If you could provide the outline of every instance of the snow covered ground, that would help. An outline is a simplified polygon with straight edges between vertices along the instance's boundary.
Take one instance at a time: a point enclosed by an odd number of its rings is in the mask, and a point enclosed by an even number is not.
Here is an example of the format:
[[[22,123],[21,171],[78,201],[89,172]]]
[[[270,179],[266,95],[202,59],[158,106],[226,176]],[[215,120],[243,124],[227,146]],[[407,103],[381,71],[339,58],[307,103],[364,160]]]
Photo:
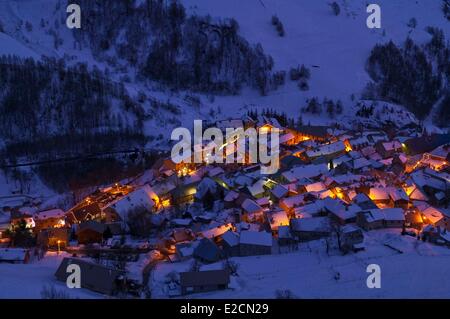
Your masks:
[[[0,299],[12,299],[16,298],[25,299],[41,299],[41,292],[46,285],[48,287],[53,286],[58,291],[64,291],[71,299],[74,298],[86,299],[91,298],[103,298],[103,296],[85,289],[70,289],[66,287],[65,283],[57,281],[54,275],[62,259],[68,255],[62,254],[58,256],[56,253],[48,253],[41,261],[35,260],[28,264],[8,264],[0,263]]]
[[[232,277],[232,289],[207,293],[193,294],[187,298],[274,298],[276,289],[289,289],[299,298],[450,298],[450,281],[442,279],[449,276],[450,249],[431,245],[408,236],[400,236],[398,230],[379,230],[365,233],[367,250],[355,254],[327,256],[324,242],[316,241],[301,245],[297,252],[266,256],[242,257],[231,258],[239,264],[238,277]],[[190,261],[179,263],[169,263],[159,264],[153,274],[151,285],[153,297],[166,298],[163,291],[165,275],[173,270],[180,271],[189,271]],[[381,268],[381,289],[367,289],[366,280],[369,275],[366,271],[368,264],[378,264]],[[340,279],[336,281],[335,276],[339,271]],[[385,246],[384,243],[389,243],[392,248]],[[404,252],[399,254],[398,249]]]

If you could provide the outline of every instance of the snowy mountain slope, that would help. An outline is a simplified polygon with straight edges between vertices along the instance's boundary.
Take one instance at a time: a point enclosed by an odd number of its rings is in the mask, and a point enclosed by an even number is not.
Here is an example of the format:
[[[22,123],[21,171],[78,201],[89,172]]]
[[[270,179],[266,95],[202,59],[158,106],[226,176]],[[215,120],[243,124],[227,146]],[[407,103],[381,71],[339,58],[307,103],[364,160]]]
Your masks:
[[[430,35],[423,29],[430,25],[444,29],[447,39],[450,34],[447,21],[441,13],[441,1],[378,1],[382,10],[382,29],[369,30],[366,26],[366,18],[365,1],[338,1],[341,7],[341,15],[334,16],[327,1],[289,0],[284,1],[270,0],[225,1],[191,0],[183,0],[190,12],[201,14],[210,14],[214,17],[233,17],[238,21],[242,34],[255,43],[260,42],[267,53],[273,57],[277,69],[286,69],[303,63],[311,69],[310,91],[300,93],[295,85],[284,87],[275,92],[271,92],[267,98],[246,97],[250,102],[275,105],[289,110],[301,103],[303,98],[315,96],[342,99],[347,105],[351,94],[359,95],[369,79],[364,67],[368,56],[374,45],[392,40],[397,43],[401,43],[409,36],[420,43],[430,39]],[[271,15],[277,15],[282,22],[286,31],[285,37],[279,37],[270,23]],[[414,17],[417,21],[417,26],[414,30],[407,26],[409,20]]]
[[[285,70],[303,63],[312,70],[308,91],[300,91],[295,83],[287,79],[285,85],[263,96],[254,90],[244,88],[239,96],[217,96],[214,102],[209,102],[206,95],[199,94],[207,111],[197,114],[196,110],[182,101],[178,103],[185,116],[180,117],[181,124],[185,124],[192,115],[210,118],[210,109],[227,108],[234,115],[245,113],[247,109],[270,107],[296,116],[306,99],[316,96],[342,100],[349,115],[355,114],[350,97],[353,93],[357,99],[370,78],[364,68],[368,55],[375,44],[392,40],[397,43],[401,43],[409,36],[420,43],[429,40],[430,36],[424,29],[430,25],[442,28],[448,38],[448,23],[441,11],[441,1],[410,1],[406,0],[392,1],[378,1],[382,9],[382,29],[369,30],[366,26],[366,18],[365,1],[338,0],[341,10],[339,17],[333,14],[328,1],[290,0],[281,1],[273,0],[220,1],[216,0],[182,0],[188,14],[210,15],[214,18],[235,18],[239,24],[239,31],[251,44],[261,43],[265,51],[273,57],[275,70]],[[58,57],[64,57],[68,63],[86,62],[91,66],[95,65],[101,69],[106,67],[104,62],[96,60],[88,49],[76,47],[72,32],[65,27],[65,1],[41,0],[9,0],[0,2],[0,19],[5,26],[5,33],[38,55],[43,54]],[[119,82],[127,74],[132,80],[126,85],[131,91],[145,90],[149,96],[165,101],[171,98],[172,93],[168,93],[145,83],[139,83],[133,80],[133,73],[137,70],[131,70],[126,74],[121,74],[112,70],[111,77]],[[285,37],[279,37],[270,22],[272,15],[277,15],[283,24],[286,32]],[[162,133],[169,130],[171,123],[164,121],[147,121],[146,126],[150,131],[154,128],[164,128],[164,122],[168,126]],[[323,116],[313,116],[306,114],[305,119],[313,123],[324,121]],[[416,29],[407,26],[409,20],[414,17],[417,21]],[[31,31],[27,31],[23,21],[29,21],[33,27]],[[162,112],[162,118],[171,118],[173,114]],[[55,38],[59,44],[55,47]]]

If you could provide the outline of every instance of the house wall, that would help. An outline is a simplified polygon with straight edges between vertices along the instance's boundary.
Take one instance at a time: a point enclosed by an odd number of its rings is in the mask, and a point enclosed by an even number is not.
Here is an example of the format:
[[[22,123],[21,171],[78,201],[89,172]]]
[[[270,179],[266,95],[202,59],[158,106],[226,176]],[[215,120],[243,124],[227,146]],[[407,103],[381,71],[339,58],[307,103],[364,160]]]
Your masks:
[[[309,241],[319,239],[325,237],[326,237],[330,234],[327,232],[314,232],[292,231],[293,235],[297,237],[299,241]]]
[[[358,216],[357,219],[357,225],[367,231],[369,230],[383,228],[383,220],[376,221],[372,222],[367,222],[369,221],[365,220],[364,216]]]
[[[385,227],[388,228],[402,228],[404,223],[404,221],[398,220],[386,220],[384,224]]]
[[[247,244],[240,244],[240,256],[250,256],[263,255],[267,255],[271,254],[271,252],[272,248],[270,246],[266,246]]]
[[[232,247],[228,245],[229,244],[224,241],[222,242],[223,248],[223,250],[226,256],[230,257],[239,256],[240,254],[240,249],[239,245],[234,246]]]
[[[101,234],[90,229],[86,229],[77,233],[77,235],[78,243],[81,244],[100,243],[102,240],[102,234]]]

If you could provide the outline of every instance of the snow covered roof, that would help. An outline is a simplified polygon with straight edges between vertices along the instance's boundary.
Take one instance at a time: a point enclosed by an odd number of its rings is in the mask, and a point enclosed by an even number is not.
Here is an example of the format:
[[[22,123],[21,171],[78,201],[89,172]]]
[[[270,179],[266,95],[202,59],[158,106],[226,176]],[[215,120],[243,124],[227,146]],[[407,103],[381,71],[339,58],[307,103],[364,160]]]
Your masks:
[[[288,208],[292,208],[296,206],[298,206],[304,203],[304,196],[302,195],[298,195],[290,197],[286,198],[284,198],[279,202]]]
[[[271,193],[277,198],[279,199],[287,195],[289,190],[284,186],[279,184],[278,183],[275,187],[271,189]]]
[[[262,231],[261,232],[251,231],[242,231],[240,235],[240,244],[247,244],[254,245],[267,246],[271,247],[272,245],[272,236],[270,233]]]
[[[213,194],[217,191],[218,185],[214,180],[208,177],[206,177],[198,184],[197,189],[195,196],[196,198],[201,199],[205,196],[208,191],[212,194]]]
[[[413,191],[411,192],[409,196],[411,200],[429,201],[427,200],[429,200],[427,195],[419,188],[418,187],[414,187]]]
[[[250,213],[254,213],[262,211],[262,207],[258,205],[255,201],[252,200],[247,198],[244,201],[241,205],[241,206],[246,212]]]
[[[272,230],[275,230],[279,228],[277,227],[284,226],[288,226],[289,224],[289,219],[285,211],[279,211],[275,212],[269,213],[267,215]]]
[[[403,148],[402,147],[401,143],[395,140],[394,141],[386,142],[381,143],[383,147],[386,151],[390,151],[395,150]]]
[[[428,222],[429,221],[433,224],[434,224],[441,220],[444,216],[443,212],[440,210],[434,207],[430,206],[421,213],[427,218]]]
[[[328,172],[328,168],[327,164],[323,163],[325,164],[321,164],[313,165],[314,164],[303,166],[297,166],[288,171],[282,173],[283,176],[291,182],[294,181],[299,180],[303,178],[309,178],[316,177],[327,172]]]
[[[60,209],[52,209],[50,210],[42,211],[34,214],[34,218],[35,220],[39,219],[40,220],[44,220],[50,218],[62,218],[65,216],[65,212]]]
[[[294,212],[297,216],[297,214],[306,215],[315,215],[319,214],[323,211],[324,205],[324,201],[322,200],[318,200],[313,202],[312,202],[305,205],[304,206],[296,207]]]
[[[325,185],[321,182],[315,182],[317,183],[310,184],[305,186],[307,192],[318,192],[323,191],[327,189]]]
[[[289,132],[289,133],[283,135],[279,137],[279,143],[285,143],[293,139],[294,139],[294,135],[293,134]]]
[[[366,136],[362,136],[354,138],[353,138],[349,140],[349,143],[354,147],[358,146],[363,145],[369,144],[369,142]]]
[[[333,176],[332,178],[336,183],[341,184],[347,184],[362,181],[360,180],[364,177],[361,175],[349,174],[345,174],[343,175]]]
[[[229,223],[230,224],[221,225],[217,227],[216,227],[203,231],[202,230],[199,234],[206,238],[210,238],[210,239],[221,236],[222,235],[232,229],[232,225]]]
[[[446,184],[444,181],[437,179],[437,178],[424,173],[424,171],[416,171],[411,174],[411,176],[415,184],[421,187],[426,186],[434,188],[440,190],[445,191],[446,189]]]
[[[155,203],[159,200],[157,196],[151,187],[148,184],[144,186],[131,192],[125,196],[114,202],[110,203],[109,207],[113,207],[118,214],[119,214],[123,221],[125,221],[130,210],[140,206],[142,206],[150,210],[154,207]]]
[[[244,175],[241,174],[235,178],[234,181],[235,184],[245,186],[252,185],[253,181],[253,179],[251,177]]]
[[[372,164],[366,158],[362,157],[361,158],[355,159],[353,162],[353,168],[356,169],[360,169],[364,167],[370,166]]]
[[[368,211],[364,212],[364,215],[366,219],[368,222],[372,222],[384,220],[385,216],[384,215],[381,211],[381,209],[375,209]]]
[[[239,197],[239,193],[232,190],[233,191],[229,191],[226,195],[225,194],[224,201],[231,202],[235,200]]]
[[[409,199],[406,193],[402,188],[388,187],[387,189],[390,197],[391,197],[393,201],[404,200],[408,201]]]
[[[307,232],[329,232],[330,230],[330,221],[328,217],[312,217],[314,218],[309,218],[291,219],[290,222],[291,228],[296,231]]]
[[[384,219],[387,220],[391,221],[395,220],[396,221],[404,221],[405,219],[404,213],[403,209],[399,208],[385,208],[387,209],[382,209],[381,211],[384,215]]]
[[[247,188],[252,195],[252,196],[256,196],[265,192],[264,185],[265,185],[265,181],[261,179],[250,186],[247,186]]]
[[[222,235],[222,239],[230,246],[233,247],[238,245],[239,243],[239,235],[236,233],[230,230],[229,230]]]
[[[269,198],[265,197],[261,197],[263,198],[256,199],[256,203],[261,206],[265,206],[270,205],[270,201]]]
[[[320,146],[319,148],[312,150],[308,150],[306,153],[309,158],[311,158],[333,154],[339,152],[345,151],[346,147],[343,141],[337,141],[337,142]]]
[[[373,200],[389,200],[389,195],[386,189],[384,188],[370,188],[369,195],[369,197]]]
[[[450,144],[445,144],[436,148],[429,153],[436,157],[440,157],[445,160],[450,152]]]

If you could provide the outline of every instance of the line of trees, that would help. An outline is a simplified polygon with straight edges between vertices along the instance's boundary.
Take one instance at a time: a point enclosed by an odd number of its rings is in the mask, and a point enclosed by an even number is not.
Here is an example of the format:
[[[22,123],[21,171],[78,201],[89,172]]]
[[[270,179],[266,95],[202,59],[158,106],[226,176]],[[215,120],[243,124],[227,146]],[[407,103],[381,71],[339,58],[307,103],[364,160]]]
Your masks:
[[[400,46],[395,45],[392,41],[386,44],[376,45],[373,49],[368,59],[366,68],[373,82],[369,83],[364,94],[373,98],[379,98],[403,105],[421,120],[425,118],[433,107],[442,97],[449,95],[448,88],[450,81],[450,43],[445,39],[444,32],[440,29],[428,26],[427,30],[431,37],[430,41],[423,45],[418,45],[409,38]],[[448,104],[442,103],[438,107],[438,112],[444,114]]]
[[[143,111],[127,94],[122,84],[115,83],[108,80],[101,71],[95,69],[91,71],[83,64],[67,67],[62,60],[44,58],[40,61],[19,58],[15,56],[0,56],[0,138],[6,145],[0,152],[12,164],[16,157],[23,156],[30,158],[54,157],[63,154],[80,154],[133,146],[142,145],[145,141],[142,131]]]

